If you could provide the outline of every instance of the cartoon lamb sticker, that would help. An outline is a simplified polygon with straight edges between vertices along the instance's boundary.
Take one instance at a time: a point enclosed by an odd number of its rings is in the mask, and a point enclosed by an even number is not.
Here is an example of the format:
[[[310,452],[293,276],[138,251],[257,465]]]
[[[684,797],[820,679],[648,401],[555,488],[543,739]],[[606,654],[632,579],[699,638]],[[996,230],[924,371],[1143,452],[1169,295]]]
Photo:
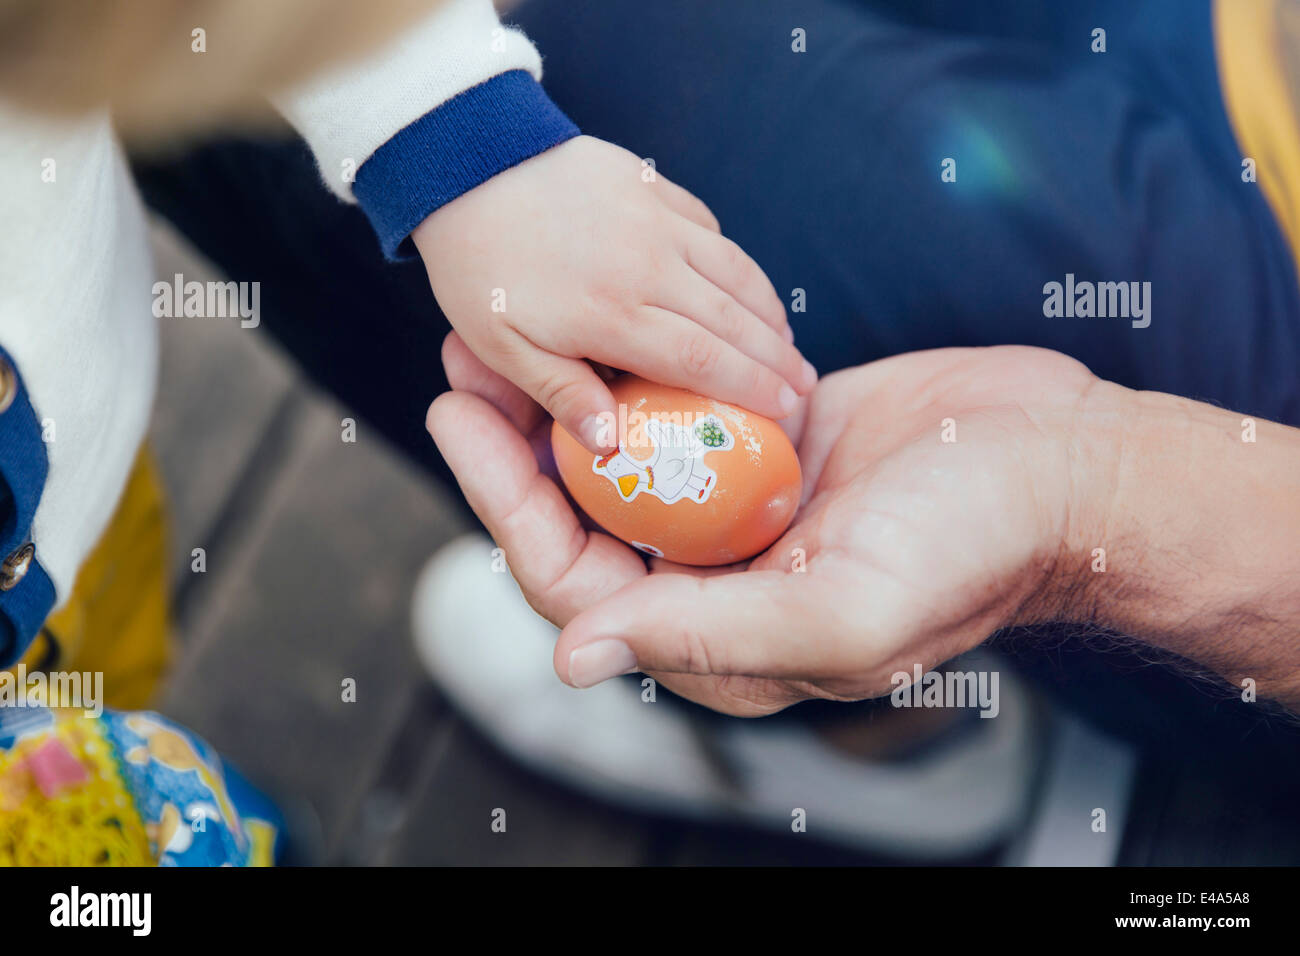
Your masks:
[[[711,451],[726,452],[734,447],[734,438],[717,416],[711,414],[699,420],[690,428],[657,419],[650,419],[644,427],[653,449],[650,457],[642,462],[634,459],[620,449],[593,461],[593,472],[605,476],[614,484],[625,501],[632,501],[643,491],[654,495],[669,505],[683,499],[701,503],[707,500],[716,484],[716,474],[703,463],[704,456]]]

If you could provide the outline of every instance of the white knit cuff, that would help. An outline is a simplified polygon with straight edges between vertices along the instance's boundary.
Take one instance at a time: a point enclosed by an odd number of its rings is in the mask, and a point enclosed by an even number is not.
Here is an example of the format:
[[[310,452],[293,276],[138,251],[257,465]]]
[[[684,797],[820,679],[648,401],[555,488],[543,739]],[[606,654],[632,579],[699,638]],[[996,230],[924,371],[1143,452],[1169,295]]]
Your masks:
[[[272,97],[274,104],[311,146],[326,185],[343,200],[353,203],[352,184],[357,169],[381,146],[402,129],[460,93],[502,73],[522,69],[541,79],[540,56],[521,31],[502,25],[490,0],[445,0],[434,13],[364,60],[329,70],[306,83]]]

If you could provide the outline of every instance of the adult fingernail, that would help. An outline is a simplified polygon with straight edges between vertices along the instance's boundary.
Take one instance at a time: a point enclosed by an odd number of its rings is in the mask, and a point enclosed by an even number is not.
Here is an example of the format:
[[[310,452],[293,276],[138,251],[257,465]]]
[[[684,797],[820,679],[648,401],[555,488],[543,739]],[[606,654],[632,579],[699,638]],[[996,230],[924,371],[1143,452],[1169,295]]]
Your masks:
[[[569,679],[571,684],[580,688],[590,687],[620,675],[637,671],[637,662],[635,654],[627,644],[618,639],[603,639],[579,647],[571,652],[569,660]]]
[[[798,397],[794,390],[788,385],[782,385],[778,395],[778,400],[782,411],[786,414],[792,413],[797,403]]]

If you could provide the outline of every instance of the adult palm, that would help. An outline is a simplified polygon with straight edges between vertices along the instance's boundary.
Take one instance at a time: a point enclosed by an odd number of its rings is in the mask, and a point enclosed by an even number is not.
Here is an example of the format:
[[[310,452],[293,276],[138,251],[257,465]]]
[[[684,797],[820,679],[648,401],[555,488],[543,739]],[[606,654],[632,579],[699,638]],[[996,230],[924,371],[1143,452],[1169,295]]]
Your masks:
[[[439,397],[429,410],[428,425],[473,507],[503,549],[525,595],[536,610],[564,628],[554,652],[557,674],[579,684],[574,652],[602,641],[621,641],[631,649],[637,666],[683,696],[727,713],[759,716],[811,697],[857,699],[889,692],[893,674],[931,667],[977,644],[1000,626],[1051,615],[1060,565],[1094,529],[1090,502],[1076,502],[1079,475],[1093,457],[1076,426],[1097,381],[1081,364],[1057,353],[1030,348],[948,349],[897,356],[827,376],[787,425],[804,469],[805,497],[792,525],[771,548],[743,566],[700,570],[642,557],[607,534],[585,528],[561,491],[541,468],[549,420],[518,391],[477,362],[453,335],[443,351],[454,392]]]

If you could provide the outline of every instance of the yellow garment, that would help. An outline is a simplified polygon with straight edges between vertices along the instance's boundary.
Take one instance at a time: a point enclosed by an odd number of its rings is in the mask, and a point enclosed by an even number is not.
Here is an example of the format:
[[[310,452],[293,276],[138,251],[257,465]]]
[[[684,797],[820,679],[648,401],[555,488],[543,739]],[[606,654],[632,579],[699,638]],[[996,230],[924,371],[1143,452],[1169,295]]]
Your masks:
[[[45,626],[22,660],[29,671],[40,669],[103,673],[104,705],[128,711],[148,707],[171,658],[165,497],[156,464],[147,446],[140,450],[117,508],[104,533],[78,572],[72,593],[66,604],[47,619]]]
[[[1300,92],[1300,5],[1291,0],[1215,0],[1214,29],[1220,84],[1232,127],[1247,158],[1255,159],[1257,180],[1289,244],[1300,271],[1300,125],[1297,108]]]

